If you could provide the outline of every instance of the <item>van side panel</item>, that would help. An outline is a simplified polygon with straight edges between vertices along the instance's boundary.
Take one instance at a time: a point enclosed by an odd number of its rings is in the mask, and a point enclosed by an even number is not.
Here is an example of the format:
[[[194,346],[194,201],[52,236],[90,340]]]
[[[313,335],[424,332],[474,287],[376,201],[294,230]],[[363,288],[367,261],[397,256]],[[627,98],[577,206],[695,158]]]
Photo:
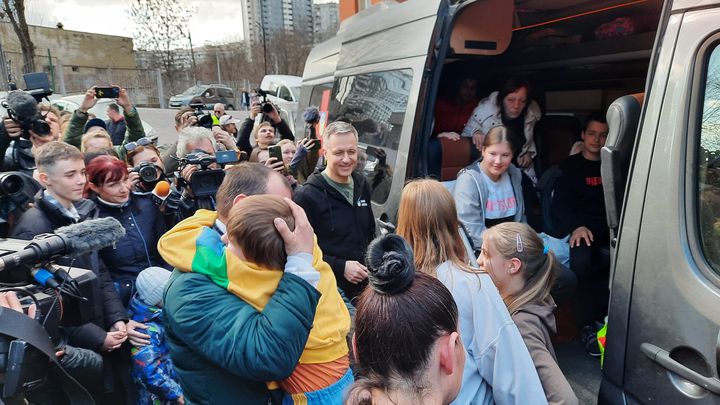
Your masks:
[[[644,112],[641,118],[641,125],[635,145],[635,154],[631,165],[630,180],[626,187],[625,199],[616,252],[611,283],[610,311],[608,323],[608,341],[603,370],[603,385],[609,382],[619,387],[623,385],[630,303],[636,263],[636,254],[643,208],[645,204],[647,179],[649,174],[652,151],[658,129],[660,112],[662,109],[674,47],[681,20],[676,16],[671,16],[664,36],[658,46],[662,49],[657,60],[655,78],[645,98]]]

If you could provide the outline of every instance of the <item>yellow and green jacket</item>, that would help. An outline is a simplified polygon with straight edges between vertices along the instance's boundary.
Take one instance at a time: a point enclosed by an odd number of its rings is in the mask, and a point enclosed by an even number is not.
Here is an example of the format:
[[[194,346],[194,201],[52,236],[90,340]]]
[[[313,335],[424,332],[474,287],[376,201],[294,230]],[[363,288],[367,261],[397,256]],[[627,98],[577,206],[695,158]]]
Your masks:
[[[263,268],[253,263],[243,261],[233,254],[228,254],[219,232],[213,229],[217,215],[215,211],[198,210],[195,214],[179,223],[159,240],[158,250],[165,261],[180,271],[202,274],[261,312],[274,293],[283,274],[283,270],[274,270]],[[350,327],[350,314],[338,290],[334,274],[328,264],[322,260],[322,253],[316,240],[313,255],[313,266],[320,274],[320,279],[316,288],[322,295],[318,303],[313,325],[303,353],[298,361],[302,364],[316,364],[334,361],[348,354],[346,336]]]

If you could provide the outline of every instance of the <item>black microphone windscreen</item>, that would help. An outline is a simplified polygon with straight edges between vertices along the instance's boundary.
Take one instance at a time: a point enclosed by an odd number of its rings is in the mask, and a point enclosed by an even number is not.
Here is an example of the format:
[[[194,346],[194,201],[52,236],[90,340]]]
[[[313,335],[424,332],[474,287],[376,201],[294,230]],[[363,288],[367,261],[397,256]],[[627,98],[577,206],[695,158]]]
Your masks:
[[[9,108],[13,110],[15,114],[21,117],[33,117],[37,112],[37,101],[29,94],[20,90],[8,92],[6,99]]]
[[[72,257],[76,257],[111,245],[125,236],[125,229],[117,219],[110,217],[92,219],[83,221],[79,223],[66,226],[57,229],[54,233],[64,238],[70,246],[68,255]]]

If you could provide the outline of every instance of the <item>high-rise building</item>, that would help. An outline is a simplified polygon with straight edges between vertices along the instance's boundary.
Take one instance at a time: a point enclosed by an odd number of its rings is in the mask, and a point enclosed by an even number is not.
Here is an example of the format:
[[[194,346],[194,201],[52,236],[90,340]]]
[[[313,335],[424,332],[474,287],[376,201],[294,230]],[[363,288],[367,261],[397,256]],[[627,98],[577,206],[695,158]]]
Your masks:
[[[270,35],[274,32],[281,30],[308,35],[312,35],[314,30],[314,20],[312,0],[241,0],[244,11],[243,15],[244,33],[245,39],[254,42],[262,42],[263,30],[265,35]]]
[[[323,3],[313,5],[314,11],[314,38],[315,42],[321,42],[335,35],[337,31],[339,23],[339,10],[338,3]]]

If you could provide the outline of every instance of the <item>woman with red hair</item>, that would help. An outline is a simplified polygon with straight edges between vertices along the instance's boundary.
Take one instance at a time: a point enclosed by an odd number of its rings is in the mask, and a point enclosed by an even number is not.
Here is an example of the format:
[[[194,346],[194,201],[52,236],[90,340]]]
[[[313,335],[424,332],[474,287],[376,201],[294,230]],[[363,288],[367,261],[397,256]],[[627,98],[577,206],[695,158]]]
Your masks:
[[[126,235],[112,246],[101,249],[100,255],[109,269],[117,290],[126,306],[134,292],[135,280],[138,274],[146,268],[155,266],[168,267],[157,252],[157,242],[166,230],[164,219],[158,208],[153,202],[150,195],[132,193],[127,164],[114,156],[102,155],[91,160],[87,166],[87,196],[97,204],[99,217],[113,217],[121,223],[126,231]]]

